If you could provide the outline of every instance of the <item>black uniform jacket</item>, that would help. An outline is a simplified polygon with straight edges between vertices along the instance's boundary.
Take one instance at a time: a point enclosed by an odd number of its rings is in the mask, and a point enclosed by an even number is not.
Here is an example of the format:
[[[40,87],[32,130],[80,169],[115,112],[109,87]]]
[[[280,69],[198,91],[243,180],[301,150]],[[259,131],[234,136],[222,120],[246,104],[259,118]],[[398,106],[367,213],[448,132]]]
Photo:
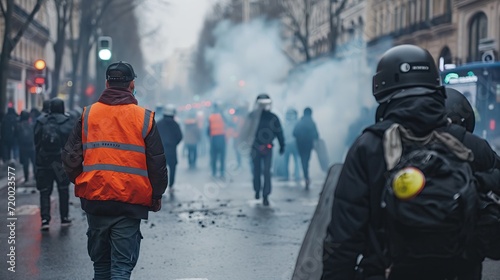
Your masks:
[[[362,253],[366,261],[363,268],[366,275],[384,275],[385,266],[370,239],[370,230],[377,237],[379,245],[383,248],[382,237],[379,233],[382,226],[382,216],[380,204],[382,191],[385,184],[384,174],[386,170],[382,142],[382,138],[370,131],[365,131],[355,142],[351,147],[347,155],[335,192],[332,210],[332,216],[324,243],[323,262],[323,279],[340,279],[345,280],[354,279],[357,257]],[[444,98],[436,94],[424,96],[410,97],[393,100],[388,104],[383,115],[385,120],[401,124],[418,136],[423,136],[438,128],[449,129],[444,110]],[[500,166],[495,154],[486,141],[467,132],[463,140],[464,145],[473,151],[475,160],[471,164],[474,171],[483,171]]]

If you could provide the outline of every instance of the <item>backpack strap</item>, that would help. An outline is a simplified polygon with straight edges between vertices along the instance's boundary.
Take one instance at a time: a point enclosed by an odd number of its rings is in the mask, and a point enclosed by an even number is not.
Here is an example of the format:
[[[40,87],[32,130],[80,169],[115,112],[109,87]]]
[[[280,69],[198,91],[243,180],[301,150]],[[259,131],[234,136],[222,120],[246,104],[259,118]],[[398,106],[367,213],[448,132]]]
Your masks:
[[[383,138],[385,132],[394,122],[387,120],[385,120],[381,122],[378,122],[368,127],[363,130],[363,133],[367,132],[371,132],[377,136],[381,138]]]

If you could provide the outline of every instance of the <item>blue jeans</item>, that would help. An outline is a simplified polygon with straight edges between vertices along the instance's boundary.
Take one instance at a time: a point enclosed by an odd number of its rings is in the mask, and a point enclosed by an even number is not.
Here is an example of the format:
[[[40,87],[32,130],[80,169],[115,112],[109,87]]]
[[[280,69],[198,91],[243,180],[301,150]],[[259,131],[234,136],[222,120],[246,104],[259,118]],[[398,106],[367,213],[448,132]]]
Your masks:
[[[299,164],[299,154],[297,146],[295,142],[290,142],[292,143],[287,143],[285,146],[284,161],[285,167],[284,172],[284,176],[287,180],[289,177],[289,164],[290,156],[294,157],[293,158],[294,164],[294,179],[299,181],[300,177]]]
[[[140,231],[140,219],[134,219],[123,216],[99,216],[87,214],[87,219],[89,227],[87,232],[88,240],[87,249],[90,257],[94,264],[94,280],[117,280],[130,279],[131,273],[137,263],[142,235]]]
[[[268,197],[271,192],[271,176],[272,154],[272,149],[267,150],[267,152],[263,152],[257,149],[258,148],[253,148],[251,152],[252,159],[253,165],[253,184],[255,193],[260,193],[261,188],[262,190],[263,197]],[[263,174],[264,180],[264,184],[262,189],[261,177]]]
[[[217,162],[221,163],[220,164],[220,176],[223,177],[225,176],[225,156],[226,148],[225,135],[217,135],[211,137],[210,148],[210,159],[212,174],[215,177],[217,174]]]

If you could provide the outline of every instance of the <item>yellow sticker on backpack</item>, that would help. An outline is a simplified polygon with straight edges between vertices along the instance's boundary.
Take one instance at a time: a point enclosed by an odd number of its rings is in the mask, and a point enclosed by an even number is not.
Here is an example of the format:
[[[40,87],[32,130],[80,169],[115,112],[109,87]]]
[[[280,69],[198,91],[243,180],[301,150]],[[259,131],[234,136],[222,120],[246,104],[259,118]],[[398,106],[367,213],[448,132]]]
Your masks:
[[[414,167],[407,167],[397,172],[393,180],[393,190],[396,197],[403,200],[410,199],[416,196],[421,192],[425,185],[425,177],[423,173],[418,169]]]

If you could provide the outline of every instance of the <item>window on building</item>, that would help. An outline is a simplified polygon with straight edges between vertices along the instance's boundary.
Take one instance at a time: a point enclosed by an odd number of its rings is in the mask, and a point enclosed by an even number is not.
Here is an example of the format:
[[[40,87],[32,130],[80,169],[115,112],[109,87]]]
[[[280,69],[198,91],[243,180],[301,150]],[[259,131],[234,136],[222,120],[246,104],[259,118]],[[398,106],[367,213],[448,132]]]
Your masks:
[[[486,15],[482,12],[475,14],[472,18],[470,22],[469,29],[469,44],[468,61],[479,61],[481,56],[479,49],[479,44],[480,40],[487,37],[487,19]]]
[[[405,5],[403,5],[401,6],[400,17],[400,27],[402,28],[406,27],[406,9]]]
[[[439,68],[442,72],[445,68],[446,63],[447,64],[451,64],[452,62],[452,57],[450,49],[449,50],[448,46],[445,46],[441,51],[439,56],[438,63]]]
[[[442,5],[440,4],[442,4],[442,0],[433,0],[433,14],[432,12],[433,17],[437,16],[441,14],[442,14],[442,8],[441,10]]]
[[[410,25],[414,24],[416,21],[416,5],[415,1],[411,1],[410,4]]]
[[[421,8],[422,4],[421,1],[416,1],[415,4],[415,22],[420,22],[422,20],[421,17]]]
[[[452,13],[452,0],[445,0],[445,4],[444,11],[445,13],[450,14]]]
[[[425,11],[425,20],[429,20],[431,18],[432,10],[432,2],[434,1],[430,0],[426,0]]]
[[[397,6],[394,11],[393,17],[394,27],[394,31],[397,31],[399,28],[399,10]]]

